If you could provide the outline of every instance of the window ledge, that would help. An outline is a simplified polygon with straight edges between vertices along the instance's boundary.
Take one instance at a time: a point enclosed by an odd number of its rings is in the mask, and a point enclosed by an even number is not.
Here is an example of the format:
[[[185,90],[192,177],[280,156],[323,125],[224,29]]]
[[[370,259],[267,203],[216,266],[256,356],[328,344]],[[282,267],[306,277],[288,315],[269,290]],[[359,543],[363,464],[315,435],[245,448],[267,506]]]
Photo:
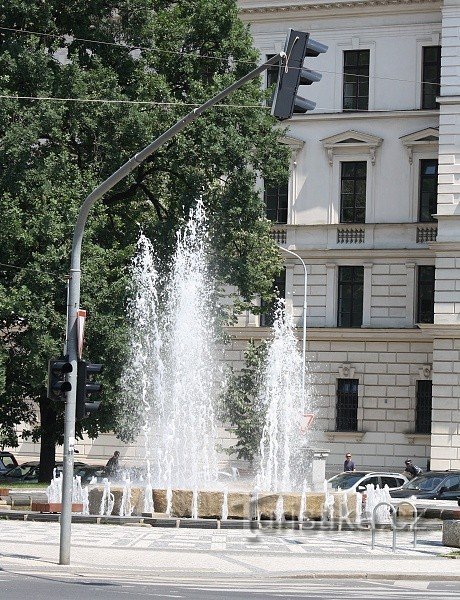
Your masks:
[[[410,444],[419,443],[429,442],[431,435],[432,434],[427,433],[423,433],[405,432],[405,436],[406,436]]]
[[[324,433],[327,438],[332,441],[353,441],[357,442],[361,442],[366,433],[365,431],[326,431]]]

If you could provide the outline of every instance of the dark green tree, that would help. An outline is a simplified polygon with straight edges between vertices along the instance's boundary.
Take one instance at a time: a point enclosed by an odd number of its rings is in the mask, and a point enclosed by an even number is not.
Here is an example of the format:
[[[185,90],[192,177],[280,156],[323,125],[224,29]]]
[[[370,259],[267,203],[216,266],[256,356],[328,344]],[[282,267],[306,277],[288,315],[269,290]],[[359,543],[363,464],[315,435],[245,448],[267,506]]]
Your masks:
[[[6,352],[4,389],[0,391],[0,425],[9,444],[15,445],[15,425],[22,421],[29,425],[25,433],[41,440],[41,480],[51,477],[57,443],[62,443],[63,407],[46,399],[46,369],[48,359],[61,353],[64,345],[66,286],[71,238],[79,207],[87,194],[129,158],[190,110],[253,68],[258,59],[247,28],[238,20],[236,0],[46,0],[0,0],[0,217],[0,337]],[[246,303],[257,293],[269,298],[273,275],[279,267],[276,249],[271,242],[260,196],[254,189],[257,173],[270,180],[286,178],[287,152],[279,143],[280,132],[264,107],[260,81],[255,80],[230,97],[224,106],[215,107],[161,149],[99,202],[90,215],[83,244],[81,305],[88,310],[85,356],[94,362],[105,362],[103,403],[98,415],[79,424],[92,436],[117,428],[114,406],[125,338],[124,312],[127,266],[141,225],[166,263],[174,245],[174,231],[181,225],[199,195],[203,196],[216,249],[213,266],[221,282],[235,285]],[[34,100],[38,97],[62,100]]]
[[[251,461],[258,452],[264,423],[265,412],[259,401],[259,395],[261,380],[263,376],[263,363],[267,353],[267,345],[265,341],[257,345],[251,340],[244,354],[245,365],[238,373],[231,367],[225,391],[221,399],[222,413],[222,419],[230,425],[229,431],[236,435],[237,443],[227,451],[231,454],[235,454],[239,458]]]

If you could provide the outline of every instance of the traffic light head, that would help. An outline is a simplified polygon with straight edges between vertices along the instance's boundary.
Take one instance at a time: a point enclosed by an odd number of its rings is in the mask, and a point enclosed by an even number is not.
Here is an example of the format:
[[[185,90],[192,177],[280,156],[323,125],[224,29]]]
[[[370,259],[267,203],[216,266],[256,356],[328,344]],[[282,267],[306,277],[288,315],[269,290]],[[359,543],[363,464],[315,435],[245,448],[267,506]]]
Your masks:
[[[308,85],[320,81],[323,76],[319,73],[303,67],[304,57],[315,57],[327,51],[328,47],[310,38],[308,33],[290,29],[286,42],[284,63],[280,67],[278,81],[272,106],[272,115],[281,121],[291,118],[294,113],[304,113],[315,108],[316,104],[297,95],[299,85]]]
[[[103,369],[103,365],[89,363],[83,360],[78,361],[77,383],[76,406],[76,421],[81,420],[86,418],[97,411],[101,402],[92,397],[102,391],[102,384],[96,382],[91,379],[91,376],[99,374]]]
[[[68,357],[64,356],[59,358],[49,360],[48,367],[48,376],[47,397],[52,400],[64,400],[66,393],[71,390],[71,383],[66,380],[66,375],[73,370],[71,363],[68,361]]]

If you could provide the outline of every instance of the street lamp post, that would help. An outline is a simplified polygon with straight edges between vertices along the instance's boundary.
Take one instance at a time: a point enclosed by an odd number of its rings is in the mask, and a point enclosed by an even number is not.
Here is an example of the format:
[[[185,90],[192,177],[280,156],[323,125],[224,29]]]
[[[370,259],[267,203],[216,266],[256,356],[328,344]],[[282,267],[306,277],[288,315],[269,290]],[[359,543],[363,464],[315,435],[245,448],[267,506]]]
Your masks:
[[[282,246],[278,245],[279,248],[285,252],[290,254],[297,258],[301,263],[303,267],[304,271],[304,292],[303,315],[303,326],[302,349],[302,392],[305,399],[305,382],[306,360],[306,326],[307,304],[307,268],[305,263],[303,259],[296,253]]]

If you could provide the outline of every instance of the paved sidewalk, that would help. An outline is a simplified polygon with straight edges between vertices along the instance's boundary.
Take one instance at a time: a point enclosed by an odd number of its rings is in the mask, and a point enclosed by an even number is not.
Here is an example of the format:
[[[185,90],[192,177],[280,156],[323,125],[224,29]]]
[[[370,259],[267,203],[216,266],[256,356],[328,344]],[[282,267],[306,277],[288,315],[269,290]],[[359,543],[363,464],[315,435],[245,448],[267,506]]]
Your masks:
[[[420,531],[416,549],[412,548],[412,533],[398,532],[397,553],[391,551],[391,531],[377,531],[376,548],[371,550],[371,532],[291,531],[261,532],[257,535],[247,531],[223,530],[169,529],[135,526],[72,524],[71,567],[58,566],[59,548],[59,524],[53,523],[6,521],[0,523],[0,566],[10,571],[25,572],[44,569],[92,572],[111,570],[136,573],[141,577],[151,576],[172,578],[188,576],[209,577],[319,577],[342,578],[346,577],[431,580],[460,580],[460,561],[442,557],[453,550],[441,546],[441,531]]]

